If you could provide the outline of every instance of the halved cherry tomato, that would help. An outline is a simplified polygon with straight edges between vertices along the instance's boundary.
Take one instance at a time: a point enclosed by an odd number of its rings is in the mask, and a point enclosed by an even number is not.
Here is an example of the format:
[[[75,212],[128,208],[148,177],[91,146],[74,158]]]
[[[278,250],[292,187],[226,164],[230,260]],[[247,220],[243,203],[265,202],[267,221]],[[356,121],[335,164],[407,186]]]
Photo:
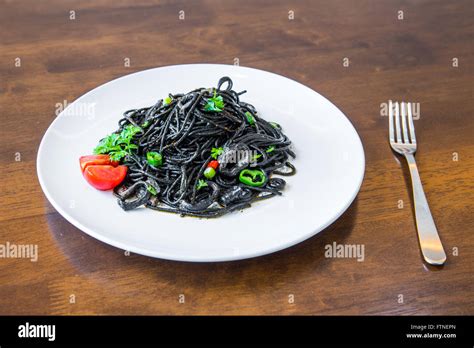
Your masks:
[[[127,173],[127,166],[121,165],[115,167],[111,165],[88,165],[85,169],[83,174],[86,180],[94,187],[99,190],[109,190],[115,187],[123,181]]]
[[[210,167],[214,169],[214,170],[218,170],[217,169],[219,165],[219,162],[217,160],[213,160],[209,162],[207,166],[208,167]]]
[[[111,161],[110,156],[108,155],[89,155],[85,156],[81,156],[80,159],[80,166],[83,173],[87,166],[92,165],[111,165],[115,167],[119,163],[115,161]]]

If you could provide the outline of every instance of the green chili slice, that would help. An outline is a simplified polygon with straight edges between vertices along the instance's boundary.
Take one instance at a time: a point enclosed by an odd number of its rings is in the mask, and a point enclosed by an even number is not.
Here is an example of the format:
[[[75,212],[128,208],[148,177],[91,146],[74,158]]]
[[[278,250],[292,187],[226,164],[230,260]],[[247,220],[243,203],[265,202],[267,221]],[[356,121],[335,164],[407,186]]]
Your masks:
[[[264,185],[267,179],[266,173],[261,170],[255,170],[245,169],[240,172],[239,177],[240,182],[241,182],[246,185],[254,187],[259,187]]]

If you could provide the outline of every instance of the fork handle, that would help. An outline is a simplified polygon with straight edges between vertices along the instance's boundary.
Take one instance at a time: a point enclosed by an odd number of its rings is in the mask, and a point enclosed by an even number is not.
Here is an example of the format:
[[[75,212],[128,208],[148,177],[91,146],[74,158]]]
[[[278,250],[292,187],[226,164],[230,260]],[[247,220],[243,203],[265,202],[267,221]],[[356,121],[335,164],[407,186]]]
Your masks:
[[[433,219],[422,185],[415,159],[413,154],[405,153],[405,157],[408,163],[410,171],[412,183],[414,202],[415,215],[419,241],[421,250],[424,258],[427,263],[434,265],[440,265],[444,264],[446,260],[446,256]]]

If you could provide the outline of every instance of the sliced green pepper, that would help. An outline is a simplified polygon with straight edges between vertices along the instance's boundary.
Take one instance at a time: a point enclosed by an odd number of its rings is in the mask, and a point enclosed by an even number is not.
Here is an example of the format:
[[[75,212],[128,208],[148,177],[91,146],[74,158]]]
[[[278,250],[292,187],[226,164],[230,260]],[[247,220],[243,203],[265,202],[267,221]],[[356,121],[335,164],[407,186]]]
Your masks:
[[[173,99],[169,96],[165,98],[164,97],[163,104],[165,106],[171,104],[172,100]]]
[[[253,115],[248,110],[247,112],[246,110],[245,115],[247,119],[247,122],[251,125],[253,125],[255,123],[255,119]]]
[[[261,170],[255,170],[245,169],[240,172],[239,177],[240,182],[241,182],[246,185],[254,187],[259,187],[264,185],[267,179],[266,173]]]
[[[273,128],[278,129],[279,129],[280,131],[281,127],[278,123],[274,122],[269,122],[269,123]]]

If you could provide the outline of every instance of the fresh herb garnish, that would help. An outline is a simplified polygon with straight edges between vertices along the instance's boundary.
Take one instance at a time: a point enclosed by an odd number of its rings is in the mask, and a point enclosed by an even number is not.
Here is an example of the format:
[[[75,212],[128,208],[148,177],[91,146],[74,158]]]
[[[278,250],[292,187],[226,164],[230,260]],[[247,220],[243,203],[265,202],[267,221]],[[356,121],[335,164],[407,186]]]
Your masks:
[[[270,153],[274,151],[275,150],[275,146],[271,145],[273,146],[269,146],[265,151],[266,153]],[[257,154],[252,157],[252,161],[255,161],[262,157],[262,154]]]
[[[212,148],[211,151],[211,157],[215,159],[218,159],[216,158],[224,152],[224,151],[222,147],[218,147],[220,148]]]
[[[149,185],[147,185],[147,189],[151,194],[156,196],[157,195],[157,191],[153,186]]]
[[[112,161],[119,161],[134,150],[138,148],[138,146],[131,143],[132,139],[137,133],[141,131],[141,128],[133,125],[127,125],[119,134],[113,133],[109,135],[100,141],[93,151],[94,154],[109,154]]]
[[[269,146],[266,150],[267,153],[270,153],[274,151],[275,150],[275,146],[271,145],[273,146]]]
[[[143,128],[144,128],[148,127],[150,122],[149,121],[145,121],[141,126]]]
[[[251,125],[253,125],[255,123],[255,119],[253,115],[248,110],[247,112],[246,110],[245,115],[247,119],[247,122]]]
[[[207,99],[207,103],[204,108],[205,111],[221,112],[224,108],[224,104],[222,96],[216,94],[216,90],[214,90],[214,96],[210,98]]]
[[[162,165],[162,163],[163,159],[161,154],[157,152],[147,152],[146,157],[149,164],[155,167],[158,167]]]
[[[204,187],[207,187],[208,185],[208,184],[205,180],[201,179],[199,179],[197,185],[196,184],[196,189],[199,190]]]
[[[119,161],[123,158],[129,154],[130,153],[126,150],[120,150],[118,151],[113,151],[109,153],[110,155],[110,159],[113,161]]]

